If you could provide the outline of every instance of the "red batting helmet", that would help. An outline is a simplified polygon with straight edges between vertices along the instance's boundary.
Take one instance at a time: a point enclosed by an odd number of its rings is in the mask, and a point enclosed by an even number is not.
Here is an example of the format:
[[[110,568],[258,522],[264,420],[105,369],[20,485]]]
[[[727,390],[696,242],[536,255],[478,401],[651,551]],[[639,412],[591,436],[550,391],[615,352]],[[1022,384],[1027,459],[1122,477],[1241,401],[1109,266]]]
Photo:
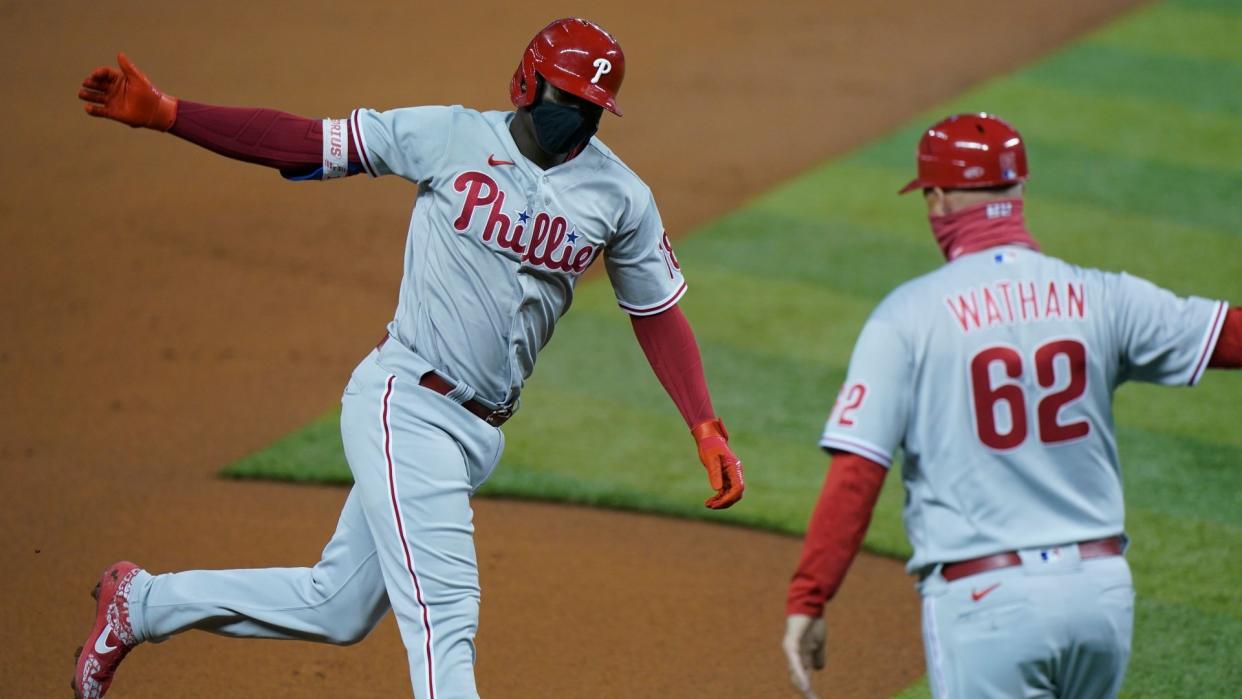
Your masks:
[[[623,113],[615,100],[624,76],[625,60],[620,46],[610,34],[597,25],[584,19],[567,18],[552,22],[535,35],[527,47],[511,81],[510,91],[513,104],[519,108],[529,106],[536,100],[536,75],[542,76],[547,82],[560,89],[610,111],[619,116]]]
[[[923,135],[917,147],[918,176],[899,191],[902,194],[915,189],[934,187],[949,188],[984,188],[1018,183],[1028,179],[1028,168],[1024,144],[1019,132],[1001,118],[985,113],[953,115],[931,126]]]

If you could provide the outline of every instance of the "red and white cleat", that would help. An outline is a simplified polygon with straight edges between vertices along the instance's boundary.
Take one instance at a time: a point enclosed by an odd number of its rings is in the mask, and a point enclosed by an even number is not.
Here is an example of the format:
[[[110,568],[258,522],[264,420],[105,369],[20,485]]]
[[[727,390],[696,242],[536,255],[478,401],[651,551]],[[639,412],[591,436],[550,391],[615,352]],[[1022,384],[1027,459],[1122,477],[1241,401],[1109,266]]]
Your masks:
[[[127,560],[113,564],[104,571],[91,594],[97,601],[95,623],[83,646],[78,648],[76,655],[76,669],[71,685],[76,699],[101,699],[109,688],[116,670],[127,654],[138,642],[130,624],[129,596],[134,578],[142,569]]]

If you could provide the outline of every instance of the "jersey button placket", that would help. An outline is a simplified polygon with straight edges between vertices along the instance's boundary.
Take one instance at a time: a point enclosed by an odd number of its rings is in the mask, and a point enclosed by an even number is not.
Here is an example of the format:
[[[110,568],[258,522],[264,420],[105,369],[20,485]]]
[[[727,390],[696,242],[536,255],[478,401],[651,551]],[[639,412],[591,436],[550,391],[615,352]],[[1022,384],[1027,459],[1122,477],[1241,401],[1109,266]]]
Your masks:
[[[533,176],[526,190],[526,198],[525,207],[530,217],[522,237],[524,244],[529,246],[532,239],[532,230],[539,212],[539,204],[541,200],[543,175]],[[528,263],[524,253],[518,264],[517,274],[522,275],[526,274],[526,268]]]

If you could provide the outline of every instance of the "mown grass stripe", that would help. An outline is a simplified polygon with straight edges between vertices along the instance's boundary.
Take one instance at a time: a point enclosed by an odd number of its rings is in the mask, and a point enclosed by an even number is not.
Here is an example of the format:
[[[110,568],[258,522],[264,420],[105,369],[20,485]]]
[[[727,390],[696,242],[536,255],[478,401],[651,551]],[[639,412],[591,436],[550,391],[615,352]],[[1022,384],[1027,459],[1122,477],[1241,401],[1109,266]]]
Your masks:
[[[1182,167],[1205,173],[1237,174],[1242,167],[1233,155],[1242,145],[1235,112],[1194,110],[1190,105],[1152,93],[1126,93],[1087,91],[1024,73],[986,85],[925,113],[923,118],[853,153],[845,161],[889,167],[908,176],[911,155],[924,125],[952,113],[986,111],[995,113],[1020,127],[1034,156],[1044,145],[1138,162],[1144,165]],[[1033,172],[1038,178],[1043,168],[1033,160]],[[1224,89],[1229,86],[1223,77],[1213,88]]]
[[[1242,15],[1242,5],[1236,0],[1166,0],[1165,4],[1192,10],[1212,11],[1235,15]],[[1219,40],[1221,37],[1213,37],[1214,40]]]
[[[1034,149],[1046,144],[1108,155],[1115,154],[1154,165],[1180,166],[1235,175],[1242,172],[1242,163],[1230,155],[1232,149],[1220,145],[1239,138],[1236,115],[1191,110],[1178,103],[1130,94],[1089,93],[1061,88],[1054,83],[1016,78],[993,85],[978,98],[979,104],[998,105],[991,108],[1021,127],[1021,132]],[[1064,115],[1057,119],[1044,118],[1049,112]]]
[[[1138,274],[1181,294],[1223,292],[1237,288],[1237,281],[1242,273],[1242,261],[1234,265],[1239,238],[1232,232],[1181,224],[1128,211],[1120,211],[1088,202],[1067,202],[1044,195],[1041,182],[1032,182],[1028,219],[1034,233],[1049,253],[1073,260],[1076,264]],[[1134,250],[1132,254],[1118,255],[1119,249]]]
[[[782,225],[795,236],[831,240],[828,250],[812,245],[789,251],[787,258],[745,258],[746,245],[725,243],[702,256],[706,268],[806,283],[817,282],[842,297],[877,301],[911,274],[934,270],[934,242],[927,240],[919,243],[892,240],[883,229],[842,222],[824,221],[814,225],[802,225],[773,216],[755,214],[746,218],[755,223]],[[851,264],[851,260],[869,260],[866,264]],[[769,297],[773,305],[781,302],[779,298]]]
[[[1186,109],[1220,113],[1225,115],[1242,113],[1242,91],[1235,88],[1242,83],[1242,63],[1179,56],[1157,55],[1120,47],[1091,44],[1082,44],[1041,63],[1023,73],[1023,79],[1047,82],[1063,88],[1090,93],[1105,91],[1112,94],[1135,95],[1180,104]],[[1066,115],[1050,115],[1054,118],[1062,118]]]
[[[1148,162],[1111,154],[1095,153],[1043,143],[1033,165],[1058,176],[1041,178],[1039,193],[1062,201],[1083,203],[1125,214],[1137,214],[1190,226],[1234,231],[1236,241],[1242,232],[1236,225],[1242,218],[1242,197],[1234,198],[1242,189],[1242,173],[1234,174]]]
[[[1194,388],[1170,388],[1141,384],[1126,384],[1118,391],[1114,403],[1114,412],[1118,424],[1144,429],[1150,432],[1188,438],[1198,438],[1222,448],[1242,446],[1242,431],[1238,425],[1239,396],[1242,396],[1242,372],[1208,371],[1202,382]],[[1235,475],[1242,487],[1242,474]]]
[[[1200,520],[1168,515],[1133,507],[1127,530],[1134,542],[1127,554],[1140,594],[1148,599],[1184,605],[1202,612],[1242,619],[1242,595],[1237,586],[1230,583],[1242,571],[1236,559],[1226,552],[1239,550],[1242,538],[1237,528]]]
[[[1151,54],[1242,63],[1242,3],[1228,2],[1216,7],[1197,6],[1187,3],[1169,3],[1158,5],[1139,15],[1114,23],[1090,39],[1090,44],[1139,51]]]
[[[1242,492],[1236,488],[1238,464],[1242,464],[1242,446],[1225,445],[1207,438],[1178,435],[1134,426],[1122,426],[1117,431],[1123,478],[1132,515],[1141,512],[1138,520],[1147,519],[1147,515],[1163,515],[1183,522],[1218,526],[1225,537],[1234,542],[1233,551],[1242,543]],[[1241,586],[1231,586],[1234,595],[1242,595]],[[1236,599],[1242,612],[1242,596]]]
[[[1242,621],[1238,617],[1207,612],[1191,606],[1145,598],[1147,590],[1143,578],[1136,579],[1139,597],[1136,607],[1135,636],[1123,697],[1149,697],[1153,699],[1165,699],[1169,697],[1194,697],[1198,699],[1235,697],[1242,682],[1242,664],[1236,661],[1242,654]]]

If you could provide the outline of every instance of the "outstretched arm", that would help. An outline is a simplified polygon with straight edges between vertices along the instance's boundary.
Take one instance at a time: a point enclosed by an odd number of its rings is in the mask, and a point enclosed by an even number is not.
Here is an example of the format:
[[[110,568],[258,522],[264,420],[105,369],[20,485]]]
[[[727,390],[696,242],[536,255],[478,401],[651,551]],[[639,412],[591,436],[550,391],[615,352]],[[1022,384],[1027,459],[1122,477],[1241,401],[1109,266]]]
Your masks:
[[[630,317],[636,336],[654,372],[676,405],[697,443],[699,456],[708,473],[710,484],[717,494],[704,503],[711,509],[726,509],[742,498],[744,487],[742,463],[728,446],[728,434],[722,422],[714,413],[703,370],[700,352],[691,327],[679,307],[675,305],[669,309],[654,315]]]
[[[285,178],[298,180],[321,179],[353,175],[364,171],[357,150],[351,147],[351,128],[347,119],[331,120],[330,124],[270,109],[221,107],[181,100],[178,104],[176,120],[170,130],[172,134],[227,157],[278,169]],[[327,130],[329,148],[335,150],[337,170],[324,174],[332,156],[323,149]]]
[[[78,94],[88,115],[113,119],[131,126],[165,131],[227,157],[278,169],[289,179],[314,179],[352,175],[363,170],[357,150],[350,148],[350,127],[347,120],[333,120],[327,123],[269,109],[220,107],[176,99],[163,93],[122,53],[117,56],[120,68],[98,67],[84,81]],[[328,130],[328,149],[323,148]]]

